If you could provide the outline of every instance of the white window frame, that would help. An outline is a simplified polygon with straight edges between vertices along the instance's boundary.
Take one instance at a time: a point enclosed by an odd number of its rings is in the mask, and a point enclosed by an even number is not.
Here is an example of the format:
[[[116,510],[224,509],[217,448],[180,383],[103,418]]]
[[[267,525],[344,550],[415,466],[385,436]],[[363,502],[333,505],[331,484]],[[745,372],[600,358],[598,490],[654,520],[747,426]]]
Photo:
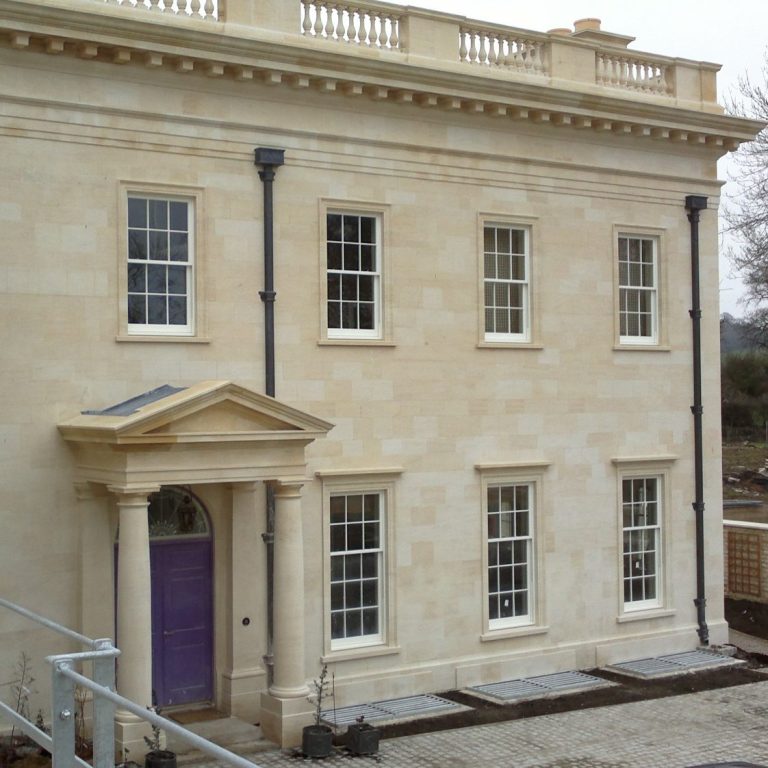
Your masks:
[[[630,612],[658,608],[663,605],[662,588],[662,566],[663,479],[658,475],[625,476],[622,479],[621,513],[622,517],[622,591],[624,612]],[[636,599],[627,596],[628,582],[631,594],[638,586],[644,593],[647,580],[653,584],[653,596]],[[653,523],[645,521],[649,513],[649,508],[654,508]],[[649,501],[647,496],[649,487],[653,487],[653,499]]]
[[[657,232],[632,229],[619,229],[614,233],[615,253],[615,265],[617,277],[617,330],[620,344],[630,346],[657,346],[660,340],[660,286],[661,282],[660,255],[661,238]],[[622,267],[629,262],[625,257],[630,241],[649,242],[652,250],[652,267],[653,278],[652,285],[644,286],[631,278],[629,266]],[[651,332],[647,334],[630,334],[622,331],[622,324],[629,311],[626,307],[634,294],[639,313],[640,296],[644,295],[649,296]],[[626,249],[622,241],[627,241]]]
[[[118,341],[159,341],[206,342],[204,335],[204,295],[202,231],[203,209],[203,194],[201,188],[148,183],[119,182],[118,251]],[[149,259],[132,262],[129,258],[129,200],[133,198],[185,203],[187,207],[188,258],[186,262],[179,262],[169,259],[157,261]],[[186,298],[187,321],[184,325],[141,323],[129,323],[128,298],[129,292],[128,263],[160,264],[166,266],[186,266]]]
[[[542,567],[543,516],[542,512],[544,473],[550,464],[538,461],[534,462],[503,464],[477,464],[476,468],[481,476],[482,550],[483,620],[482,640],[489,640],[522,634],[546,632],[548,628],[544,625],[544,592]],[[491,561],[490,546],[500,539],[489,535],[489,492],[501,487],[526,487],[528,497],[528,534],[519,540],[525,539],[527,543],[527,610],[525,614],[501,618],[492,618],[490,609],[491,591],[491,568],[495,567]]]
[[[325,273],[325,325],[328,339],[349,339],[376,340],[382,338],[382,242],[383,218],[381,212],[349,208],[334,208],[325,210],[324,222],[326,254]],[[346,279],[370,278],[372,280],[373,328],[369,329],[359,328],[339,328],[330,326],[328,320],[331,302],[335,301],[335,297],[329,295],[330,275],[338,275],[340,284],[340,296],[343,300],[343,284]],[[348,244],[352,247],[356,246],[360,249],[359,258],[366,245],[372,245],[375,265],[373,270],[348,268],[344,261],[344,252],[346,243],[330,239],[327,224],[329,216],[335,216],[372,219],[375,224],[375,235],[372,243],[362,240],[362,235]],[[332,244],[338,244],[342,253],[342,262],[338,268],[331,268],[329,250]],[[348,303],[361,304],[358,291],[357,300]],[[340,309],[340,319],[344,315]]]
[[[394,551],[395,481],[402,471],[399,467],[369,470],[325,471],[316,473],[323,483],[323,549],[324,571],[324,642],[325,656],[331,660],[397,652],[394,613]],[[377,633],[336,639],[332,637],[332,594],[333,562],[331,528],[332,524],[331,509],[333,498],[375,494],[379,500],[379,545],[377,549],[379,562],[379,578],[377,598],[379,612]]]
[[[671,615],[667,608],[671,603],[671,585],[668,579],[668,557],[667,534],[669,526],[669,516],[671,483],[670,479],[671,467],[678,457],[669,455],[653,456],[613,458],[612,462],[617,468],[617,484],[616,488],[617,510],[617,564],[619,615],[619,621],[645,617]],[[656,596],[651,599],[629,601],[625,600],[625,537],[624,512],[625,500],[623,490],[624,481],[641,480],[646,479],[656,480],[657,485],[657,524],[651,527],[658,529],[655,562]]]
[[[482,221],[482,257],[481,264],[482,286],[482,319],[483,337],[486,342],[510,343],[530,342],[531,335],[531,226],[516,222],[487,219]],[[521,332],[497,332],[488,329],[488,311],[512,311],[511,300],[504,304],[489,306],[487,299],[488,288],[494,291],[499,288],[509,293],[514,286],[520,286],[522,295],[520,311],[522,328]],[[499,259],[505,256],[523,256],[524,276],[520,278],[512,277],[512,269],[508,270],[509,274],[502,277],[498,275],[501,266]],[[502,229],[510,233],[510,253],[499,251],[497,233]],[[512,231],[523,233],[523,253],[511,253]],[[495,248],[489,249],[486,245],[486,233],[489,229],[495,231]],[[488,276],[488,259],[493,259],[496,274]]]

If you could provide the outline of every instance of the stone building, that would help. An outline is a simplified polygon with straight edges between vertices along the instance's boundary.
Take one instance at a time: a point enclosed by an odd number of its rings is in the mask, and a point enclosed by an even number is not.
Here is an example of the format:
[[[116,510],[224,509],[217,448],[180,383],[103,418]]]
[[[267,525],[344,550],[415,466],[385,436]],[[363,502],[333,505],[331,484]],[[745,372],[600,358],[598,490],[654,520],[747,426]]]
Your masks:
[[[631,37],[607,32],[592,18],[545,34],[369,0],[0,0],[1,261],[0,575],[4,596],[94,636],[115,636],[121,650],[118,690],[143,705],[183,706],[205,702],[261,724],[269,738],[290,745],[308,719],[307,683],[325,661],[334,670],[338,706],[691,649],[698,644],[692,399],[691,238],[686,197],[709,198],[700,218],[703,374],[704,569],[709,641],[723,641],[718,399],[717,159],[757,133],[757,123],[725,116],[716,101],[716,65],[634,52]],[[0,668],[11,666],[19,648],[46,649],[41,632],[3,617]],[[141,726],[118,712],[119,743],[140,744]]]

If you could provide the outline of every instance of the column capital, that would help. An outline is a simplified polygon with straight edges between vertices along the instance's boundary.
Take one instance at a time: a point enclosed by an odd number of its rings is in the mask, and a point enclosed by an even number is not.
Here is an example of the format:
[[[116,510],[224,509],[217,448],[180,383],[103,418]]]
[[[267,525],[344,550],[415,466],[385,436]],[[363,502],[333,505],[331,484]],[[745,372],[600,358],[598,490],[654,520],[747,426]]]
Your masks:
[[[242,482],[235,482],[229,483],[228,487],[233,491],[248,492],[256,492],[263,482],[256,480],[247,480]]]
[[[304,481],[275,481],[272,486],[274,491],[275,497],[280,499],[301,498],[301,490],[304,484]]]
[[[146,504],[150,495],[159,491],[160,485],[144,486],[115,486],[111,485],[106,487],[111,493],[117,497],[118,504]]]

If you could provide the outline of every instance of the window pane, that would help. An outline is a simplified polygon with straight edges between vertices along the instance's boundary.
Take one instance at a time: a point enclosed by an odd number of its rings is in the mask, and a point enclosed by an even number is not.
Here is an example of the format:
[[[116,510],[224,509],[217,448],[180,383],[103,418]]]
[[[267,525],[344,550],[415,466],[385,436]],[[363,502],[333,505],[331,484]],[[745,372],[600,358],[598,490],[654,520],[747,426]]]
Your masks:
[[[341,326],[345,329],[355,329],[359,327],[357,311],[358,305],[352,302],[342,302],[340,306],[341,308]]]
[[[345,637],[344,626],[344,613],[333,613],[331,617],[331,635],[332,639],[337,639]]]
[[[187,289],[186,279],[187,273],[187,267],[171,266],[167,268],[168,270],[168,294],[186,295]],[[153,264],[149,269],[151,270],[156,268]]]
[[[144,198],[128,198],[128,226],[138,228],[147,228],[147,200]]]
[[[149,256],[151,260],[167,260],[168,256],[168,234],[165,232],[161,232],[149,231]]]
[[[366,521],[379,520],[379,496],[376,494],[366,494],[364,497],[364,516]]]
[[[375,521],[370,523],[365,523],[364,528],[364,548],[366,549],[379,548],[379,524]]]
[[[525,254],[525,231],[523,230],[516,229],[511,231],[511,251],[515,254]]]
[[[343,215],[343,238],[345,242],[350,243],[348,242],[358,243],[360,240],[359,217],[352,215]]]
[[[354,582],[347,582],[345,586],[345,608],[358,608],[362,606],[362,593],[361,584],[358,580]]]
[[[328,304],[328,315],[327,320],[328,328],[341,328],[340,309],[340,303],[333,302]]]
[[[361,276],[358,278],[359,294],[359,300],[363,302],[373,302],[374,298],[374,278],[367,276]]]
[[[346,528],[342,525],[332,525],[330,530],[331,552],[338,552],[346,550]]]
[[[378,554],[367,553],[362,555],[362,574],[363,578],[374,578],[378,576]]]
[[[337,214],[327,214],[327,236],[329,241],[341,241],[341,215]]]
[[[148,314],[148,318],[147,322],[150,324],[167,324],[167,317],[166,296],[153,296],[149,295],[147,300]]]
[[[144,293],[146,290],[146,266],[142,264],[134,264],[128,263],[128,292],[139,292]]]
[[[506,254],[510,254],[511,242],[510,233],[509,229],[503,228],[496,228],[497,243],[497,247],[496,249],[498,253]]]
[[[375,257],[375,247],[366,245],[361,247],[360,252],[360,271],[373,272],[376,270]]]
[[[183,202],[171,201],[169,207],[170,225],[170,229],[183,232],[187,232],[188,228],[188,204]]]
[[[376,243],[376,219],[372,217],[361,217],[361,223],[360,240],[364,243]]]
[[[128,235],[128,255],[129,259],[140,260],[146,260],[148,248],[148,236],[146,231],[129,230]]]
[[[509,280],[512,276],[512,268],[511,263],[513,259],[507,255],[499,255],[497,258],[497,263],[498,267],[496,276],[500,279]]]
[[[160,265],[149,265],[147,274],[148,276],[148,291],[151,293],[166,294],[166,283],[167,267]]]
[[[347,546],[348,550],[359,550],[363,548],[363,528],[362,524],[348,524],[346,529],[347,531]]]
[[[128,322],[134,324],[146,324],[146,300],[144,295],[128,295]]]
[[[360,250],[358,244],[349,244],[345,243],[343,247],[344,257],[344,269],[350,271],[358,271],[360,268]]]
[[[340,243],[332,242],[327,243],[327,265],[328,269],[338,270],[342,269],[342,247]]]
[[[358,279],[357,275],[343,275],[341,287],[342,296],[342,300],[353,301],[358,298]]]
[[[170,260],[175,261],[188,261],[188,235],[185,233],[178,233],[174,232],[170,234]]]
[[[374,311],[375,305],[372,303],[367,303],[359,305],[359,328],[362,330],[373,330],[375,327],[375,316]]]
[[[363,582],[362,589],[362,604],[366,607],[376,606],[378,601],[378,595],[377,582],[373,580]]]
[[[187,325],[187,300],[185,296],[169,296],[168,303],[169,325]]]
[[[493,252],[495,253],[496,249],[495,228],[486,226],[484,229],[484,250],[486,253]]]
[[[377,634],[379,630],[379,612],[375,609],[366,609],[362,611],[363,619],[363,634],[366,635]]]
[[[361,575],[361,569],[362,555],[357,554],[355,555],[349,555],[345,556],[345,577],[347,580],[354,579],[359,579]]]
[[[149,229],[168,229],[168,201],[164,200],[154,200],[150,199],[148,202],[149,208]]]

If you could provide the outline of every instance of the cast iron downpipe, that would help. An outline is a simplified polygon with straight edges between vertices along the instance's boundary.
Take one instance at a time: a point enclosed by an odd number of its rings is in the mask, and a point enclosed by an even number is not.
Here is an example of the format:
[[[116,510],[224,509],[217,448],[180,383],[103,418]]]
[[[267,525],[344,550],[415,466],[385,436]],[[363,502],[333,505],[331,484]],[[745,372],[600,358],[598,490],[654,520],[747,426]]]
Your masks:
[[[707,197],[690,195],[685,197],[685,204],[691,228],[692,307],[689,314],[692,320],[693,350],[693,404],[691,408],[694,420],[694,450],[695,500],[692,506],[695,512],[697,593],[694,603],[697,609],[698,633],[701,645],[709,645],[709,635],[706,619],[705,572],[704,567],[704,511],[705,507],[703,488],[702,390],[700,276],[699,263],[699,233],[700,211],[707,209]]]
[[[269,148],[257,148],[254,152],[255,165],[260,166],[259,177],[263,184],[264,272],[264,289],[258,293],[264,305],[265,315],[264,329],[265,363],[265,391],[268,396],[275,397],[275,353],[274,330],[274,306],[276,295],[274,288],[273,185],[276,174],[276,169],[284,164],[284,150]],[[273,638],[274,630],[274,541],[275,499],[273,486],[268,483],[266,487],[266,531],[262,536],[267,548],[267,653],[263,660],[267,668],[268,684],[272,685],[274,672]]]

